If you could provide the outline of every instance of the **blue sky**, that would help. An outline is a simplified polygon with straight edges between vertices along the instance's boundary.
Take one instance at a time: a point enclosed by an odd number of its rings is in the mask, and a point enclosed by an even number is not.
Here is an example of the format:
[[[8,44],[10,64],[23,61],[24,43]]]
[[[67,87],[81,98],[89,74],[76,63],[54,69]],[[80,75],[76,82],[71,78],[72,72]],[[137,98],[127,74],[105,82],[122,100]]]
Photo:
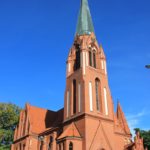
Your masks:
[[[45,0],[28,0],[24,1],[16,0],[1,0],[0,3],[0,102],[11,102],[23,107],[26,102],[28,102],[33,105],[54,110],[60,109],[63,105],[65,86],[65,79],[66,67],[65,63],[69,50],[72,45],[74,38],[80,2],[80,0],[59,0],[55,1]],[[138,127],[145,129],[150,129],[150,70],[144,68],[145,64],[150,63],[150,10],[149,8],[150,4],[149,0],[97,0],[89,0],[90,7],[97,39],[103,46],[107,58],[107,62],[109,83],[115,106],[118,100],[119,100],[126,115],[131,128]]]

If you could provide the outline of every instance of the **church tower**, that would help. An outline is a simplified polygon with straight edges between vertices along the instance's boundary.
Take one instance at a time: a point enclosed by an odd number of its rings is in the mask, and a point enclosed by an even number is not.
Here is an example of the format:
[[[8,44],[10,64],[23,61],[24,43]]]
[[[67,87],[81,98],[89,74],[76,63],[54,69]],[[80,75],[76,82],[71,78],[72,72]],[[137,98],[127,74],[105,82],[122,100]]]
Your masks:
[[[71,123],[76,127],[81,139],[82,143],[82,150],[95,150],[99,149],[112,150],[123,150],[124,145],[127,144],[125,141],[129,143],[131,135],[125,118],[121,108],[120,104],[118,104],[117,114],[114,113],[114,109],[113,102],[110,91],[108,83],[107,71],[106,62],[106,58],[103,49],[101,45],[99,46],[95,36],[93,24],[87,0],[81,0],[81,4],[78,19],[77,27],[74,42],[69,52],[67,61],[66,78],[66,85],[64,107],[64,131]],[[121,148],[115,148],[119,146]]]
[[[94,116],[100,116],[109,119],[113,119],[113,104],[108,84],[107,74],[106,61],[105,55],[102,46],[98,45],[94,32],[94,29],[89,9],[87,0],[81,0],[81,6],[79,14],[77,27],[76,34],[72,48],[70,50],[67,62],[67,76],[65,98],[65,107],[64,120],[68,120],[74,117],[79,116],[84,113]]]

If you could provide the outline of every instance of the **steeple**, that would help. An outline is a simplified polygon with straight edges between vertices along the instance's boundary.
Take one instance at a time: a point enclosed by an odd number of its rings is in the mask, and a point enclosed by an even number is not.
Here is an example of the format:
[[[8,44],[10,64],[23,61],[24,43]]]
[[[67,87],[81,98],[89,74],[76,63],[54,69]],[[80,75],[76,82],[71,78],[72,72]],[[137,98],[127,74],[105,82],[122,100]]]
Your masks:
[[[80,35],[89,34],[95,31],[94,30],[94,29],[91,16],[88,4],[88,0],[81,0],[81,4],[78,18],[76,33],[76,35]]]

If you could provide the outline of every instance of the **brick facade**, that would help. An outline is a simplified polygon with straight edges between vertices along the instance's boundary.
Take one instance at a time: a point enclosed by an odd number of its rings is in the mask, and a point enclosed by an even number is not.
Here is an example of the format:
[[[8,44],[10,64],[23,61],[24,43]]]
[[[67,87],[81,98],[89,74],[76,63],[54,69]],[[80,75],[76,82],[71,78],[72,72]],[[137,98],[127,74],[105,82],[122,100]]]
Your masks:
[[[143,150],[143,143],[137,135],[135,142],[132,142],[130,130],[119,102],[115,113],[114,110],[113,101],[108,83],[107,69],[106,64],[106,58],[102,46],[98,45],[93,29],[91,19],[89,19],[90,15],[87,0],[82,0],[80,14],[78,22],[78,29],[72,46],[69,52],[68,58],[66,63],[67,67],[66,74],[66,87],[64,99],[64,108],[56,112],[39,108],[26,104],[25,109],[21,111],[19,123],[15,131],[14,138],[14,142],[12,145],[12,150],[123,150],[127,149],[138,150]]]

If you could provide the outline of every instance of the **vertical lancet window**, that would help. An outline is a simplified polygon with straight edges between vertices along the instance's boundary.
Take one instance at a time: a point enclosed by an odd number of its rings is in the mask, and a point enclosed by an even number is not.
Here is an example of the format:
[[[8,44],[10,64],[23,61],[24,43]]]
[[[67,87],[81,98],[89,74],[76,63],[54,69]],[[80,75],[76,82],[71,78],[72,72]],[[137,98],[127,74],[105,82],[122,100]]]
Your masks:
[[[92,91],[92,82],[89,82],[89,99],[90,107],[90,111],[93,111],[93,104]]]
[[[67,94],[67,117],[69,117],[70,111],[70,91],[68,89]]]
[[[52,146],[53,138],[54,137],[50,136],[49,145],[48,146],[48,150],[52,150]]]
[[[92,66],[92,54],[90,50],[89,53],[89,65]]]
[[[79,44],[76,44],[75,47],[76,51],[75,56],[76,54],[75,58],[76,56],[75,61],[74,70],[76,70],[80,68],[80,48]]]
[[[82,108],[81,101],[81,84],[79,82],[78,87],[78,112],[81,112],[81,106]]]
[[[96,98],[96,107],[97,111],[100,111],[100,91],[99,93],[100,89],[100,82],[98,78],[96,78],[95,80],[95,84]]]
[[[74,78],[73,83],[73,114],[77,113],[76,112],[76,80]]]
[[[61,144],[59,144],[59,150],[61,150]]]
[[[97,53],[93,52],[93,67],[96,68],[96,54]]]
[[[104,90],[104,97],[105,109],[105,114],[108,115],[108,107],[107,96],[107,92],[105,87]]]
[[[89,54],[89,65],[92,67],[96,68],[96,52],[95,51],[91,51],[90,49]]]
[[[69,150],[73,150],[73,143],[71,141],[69,145]]]

